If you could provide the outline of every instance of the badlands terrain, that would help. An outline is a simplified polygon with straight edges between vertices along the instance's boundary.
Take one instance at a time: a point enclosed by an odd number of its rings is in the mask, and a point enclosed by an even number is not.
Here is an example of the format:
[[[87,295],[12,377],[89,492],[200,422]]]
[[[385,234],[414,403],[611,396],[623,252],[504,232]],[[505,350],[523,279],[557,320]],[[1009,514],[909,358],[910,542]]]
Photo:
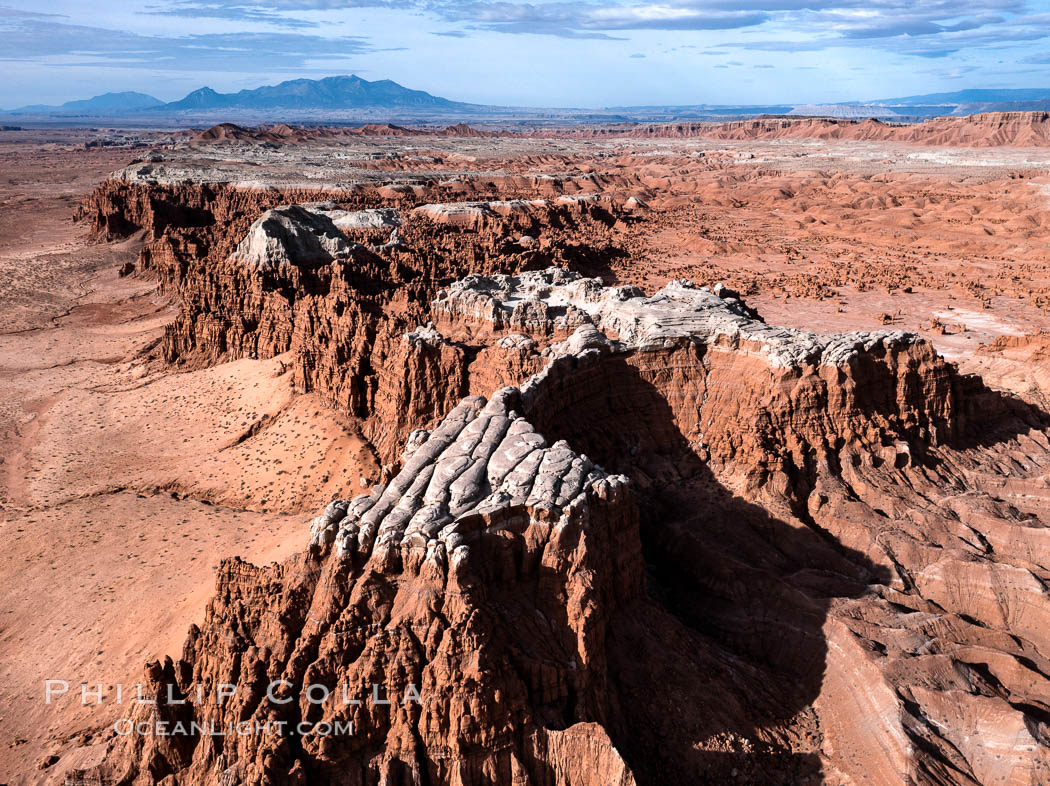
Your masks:
[[[1016,113],[907,126],[804,120],[489,134],[464,126],[436,131],[219,126],[204,132],[0,131],[0,505],[0,783],[155,784],[1041,784],[1050,782],[1050,155],[1045,115]],[[353,735],[115,734],[118,718],[151,724],[353,723]],[[136,686],[158,704],[117,703],[116,686]],[[46,679],[67,680],[70,692],[44,703]],[[102,703],[80,703],[80,684],[102,685]],[[333,694],[314,705],[305,690],[320,683]],[[218,701],[220,684],[236,684],[234,697]],[[280,680],[281,704],[264,694]]]

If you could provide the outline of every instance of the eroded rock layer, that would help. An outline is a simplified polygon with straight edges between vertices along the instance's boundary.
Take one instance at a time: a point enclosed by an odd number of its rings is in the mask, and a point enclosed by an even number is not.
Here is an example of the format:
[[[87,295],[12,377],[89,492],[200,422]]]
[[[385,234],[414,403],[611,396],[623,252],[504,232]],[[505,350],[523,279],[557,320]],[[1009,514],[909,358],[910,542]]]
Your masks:
[[[289,352],[297,388],[321,393],[355,417],[368,421],[366,431],[384,461],[392,461],[408,431],[444,415],[468,390],[466,360],[457,346],[411,339],[405,335],[428,320],[429,302],[438,288],[467,273],[539,267],[570,257],[577,261],[599,254],[617,208],[597,195],[493,201],[435,202],[412,208],[421,195],[450,195],[434,186],[390,190],[388,186],[332,191],[258,191],[223,185],[174,185],[144,181],[147,164],[103,185],[80,210],[100,238],[143,231],[148,241],[136,267],[157,277],[179,303],[181,311],[164,338],[163,353],[169,361],[200,365],[246,357],[265,358]],[[289,196],[303,198],[300,204],[285,204]],[[481,385],[486,394],[500,385]]]
[[[389,484],[353,501],[334,502],[314,521],[310,550],[289,564],[260,569],[233,559],[220,570],[220,591],[202,627],[193,631],[181,660],[153,666],[150,687],[161,699],[156,716],[173,724],[288,723],[289,733],[229,740],[191,736],[174,743],[160,737],[131,737],[114,748],[104,777],[153,783],[172,773],[181,782],[287,783],[291,782],[378,783],[583,782],[598,768],[617,784],[635,782],[600,723],[609,713],[604,643],[611,612],[640,594],[642,579],[637,550],[637,512],[623,477],[609,476],[561,442],[549,445],[513,408],[519,391],[508,387],[491,398],[468,397],[431,433],[415,433],[402,470]],[[165,705],[168,690],[191,697],[191,683],[213,687],[233,680],[239,694],[226,704]],[[300,737],[290,730],[304,723],[352,723],[353,735]],[[336,681],[341,685],[324,703],[311,704],[303,687]],[[278,703],[265,699],[272,683],[280,682]],[[610,556],[623,564],[602,565]]]
[[[652,296],[555,268],[516,275],[472,275],[439,290],[417,325],[384,339],[388,376],[371,399],[416,402],[384,435],[400,452],[388,482],[362,497],[332,503],[313,524],[309,549],[284,565],[258,568],[236,560],[224,562],[209,612],[178,660],[152,664],[147,673],[158,707],[139,709],[139,719],[173,722],[286,721],[285,732],[246,736],[118,737],[97,776],[123,782],[560,784],[605,783],[1042,783],[1050,776],[1046,725],[1050,717],[1049,576],[1050,443],[1043,413],[959,375],[919,338],[901,331],[823,335],[769,327],[733,292],[674,281]],[[379,267],[380,253],[340,240],[320,218],[287,224],[295,209],[262,216],[226,263],[250,270],[280,270],[288,248],[294,276]],[[353,721],[356,734],[344,737],[302,736],[289,731],[298,721]],[[200,704],[171,704],[166,695],[191,696],[199,684],[206,699]],[[214,689],[225,682],[239,686],[236,696],[220,706]],[[305,694],[318,683],[332,694],[316,705]],[[432,430],[407,431],[433,415],[445,415]],[[286,704],[270,701],[264,690],[276,680]],[[369,702],[372,684],[395,704]],[[347,293],[367,290],[342,273]],[[362,704],[343,704],[342,685]]]
[[[672,123],[589,129],[577,133],[581,135],[619,135],[648,138],[706,137],[716,139],[799,139],[892,141],[931,145],[971,147],[1043,147],[1050,141],[1050,114],[1042,111],[1003,111],[956,117],[935,117],[916,124],[887,123],[871,118],[861,120],[819,117],[765,117],[722,123],[706,122]]]

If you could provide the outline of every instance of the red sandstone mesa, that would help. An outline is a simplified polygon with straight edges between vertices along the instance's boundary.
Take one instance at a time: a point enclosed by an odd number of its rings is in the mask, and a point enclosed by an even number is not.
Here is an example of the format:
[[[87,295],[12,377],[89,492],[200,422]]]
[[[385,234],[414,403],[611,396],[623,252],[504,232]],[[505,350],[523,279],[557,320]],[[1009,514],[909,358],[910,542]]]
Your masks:
[[[650,298],[632,287],[610,288],[559,269],[519,275],[470,275],[442,290],[418,284],[397,251],[357,246],[333,228],[330,206],[269,210],[213,270],[173,279],[186,309],[167,339],[171,358],[293,350],[301,385],[318,387],[363,416],[389,468],[386,482],[363,497],[334,503],[315,521],[310,549],[283,565],[260,569],[235,560],[223,565],[215,598],[180,658],[151,666],[147,673],[155,696],[236,683],[234,700],[142,709],[138,720],[226,725],[231,722],[353,722],[354,736],[117,737],[97,775],[126,782],[365,783],[687,783],[743,777],[773,783],[864,771],[879,784],[928,777],[950,782],[1038,781],[1047,771],[1040,707],[1047,690],[1045,563],[1035,500],[1047,500],[1050,453],[1043,414],[960,376],[923,341],[903,332],[820,335],[768,327],[729,290],[709,291],[675,282]],[[392,697],[418,687],[420,703],[342,705],[335,688],[346,683],[359,695],[375,684]],[[167,232],[142,259],[165,272],[180,252]],[[370,329],[367,361],[338,348],[344,336]],[[997,497],[1008,483],[1032,502],[1025,512]],[[276,679],[293,701],[275,706],[265,693]],[[366,303],[405,304],[376,322]],[[306,695],[314,683],[334,692],[317,706]],[[256,314],[242,322],[212,322],[211,314]],[[199,307],[232,298],[235,308]],[[994,736],[999,756],[985,754]],[[210,275],[223,285],[200,288]]]
[[[702,137],[727,140],[804,139],[902,142],[926,145],[970,147],[1044,147],[1050,144],[1050,113],[1018,111],[980,114],[963,117],[938,117],[916,124],[900,124],[886,123],[875,119],[853,120],[830,118],[761,118],[723,123],[704,122],[656,124],[625,128],[595,129],[579,132],[583,135],[626,135],[634,137],[663,138]]]

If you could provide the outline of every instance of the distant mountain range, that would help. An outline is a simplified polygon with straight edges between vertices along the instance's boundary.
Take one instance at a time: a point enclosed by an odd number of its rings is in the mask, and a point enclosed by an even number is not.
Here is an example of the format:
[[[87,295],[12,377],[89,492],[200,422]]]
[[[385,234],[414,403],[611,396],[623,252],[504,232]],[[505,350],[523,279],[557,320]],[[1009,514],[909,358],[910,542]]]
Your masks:
[[[831,104],[794,106],[788,114],[795,116],[825,116],[854,119],[872,118],[895,121],[913,121],[938,116],[962,116],[990,112],[1019,111],[1050,111],[1050,89],[1033,88],[1029,89],[969,89],[952,92],[926,94],[859,102],[854,101]]]
[[[344,109],[361,107],[450,109],[469,105],[434,96],[424,91],[410,89],[390,80],[368,81],[355,75],[330,77],[318,80],[301,79],[286,81],[274,86],[268,86],[226,94],[219,93],[207,87],[192,92],[183,99],[164,105],[164,109],[170,111],[235,108],[265,110],[277,108],[288,109]]]
[[[924,94],[891,99],[883,99],[865,102],[866,104],[907,106],[912,105],[932,105],[995,104],[1029,102],[1050,102],[1050,89],[1036,88],[1028,89],[969,89],[951,92]]]
[[[866,106],[873,107],[871,115],[890,120],[895,115],[900,118],[921,118],[943,115],[962,116],[990,112],[1019,111],[1050,111],[1050,89],[1038,88],[1021,89],[968,89],[952,92],[934,93],[879,100],[867,102]],[[853,105],[849,102],[838,106]]]
[[[613,107],[602,110],[562,109],[529,109],[478,105],[455,101],[405,87],[390,80],[369,81],[354,75],[318,79],[297,79],[233,93],[221,93],[204,86],[176,101],[166,102],[139,92],[108,93],[85,100],[70,101],[58,106],[33,105],[0,112],[2,117],[44,123],[67,123],[73,120],[113,120],[135,125],[229,121],[250,123],[287,121],[354,122],[369,121],[394,122],[403,119],[464,121],[515,118],[535,123],[561,123],[658,122],[678,120],[720,120],[761,115],[824,116],[856,119],[873,118],[906,122],[944,115],[964,115],[995,111],[1050,111],[1050,89],[971,89],[860,102],[828,104],[656,106]]]
[[[110,92],[88,99],[68,101],[59,106],[41,105],[33,105],[21,107],[10,112],[32,114],[39,113],[72,114],[126,113],[166,106],[164,102],[152,96],[137,92]]]
[[[9,110],[10,114],[38,115],[42,114],[99,116],[139,114],[197,113],[216,110],[342,110],[366,108],[432,110],[447,111],[476,109],[475,105],[452,101],[423,91],[410,89],[390,80],[368,81],[355,75],[329,77],[318,80],[298,79],[235,93],[220,93],[208,87],[203,87],[190,93],[180,100],[166,103],[152,96],[136,92],[108,93],[90,99],[67,102],[58,106],[32,105]]]

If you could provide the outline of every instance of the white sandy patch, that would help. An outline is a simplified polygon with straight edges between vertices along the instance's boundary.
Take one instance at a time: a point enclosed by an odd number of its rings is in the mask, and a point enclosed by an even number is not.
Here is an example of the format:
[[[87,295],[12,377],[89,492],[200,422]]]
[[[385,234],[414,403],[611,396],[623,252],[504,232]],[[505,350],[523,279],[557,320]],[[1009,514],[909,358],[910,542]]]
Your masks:
[[[936,311],[932,315],[947,324],[963,324],[969,330],[992,333],[1002,335],[1010,335],[1021,336],[1026,332],[1018,326],[998,319],[991,312],[956,308],[951,310]]]

